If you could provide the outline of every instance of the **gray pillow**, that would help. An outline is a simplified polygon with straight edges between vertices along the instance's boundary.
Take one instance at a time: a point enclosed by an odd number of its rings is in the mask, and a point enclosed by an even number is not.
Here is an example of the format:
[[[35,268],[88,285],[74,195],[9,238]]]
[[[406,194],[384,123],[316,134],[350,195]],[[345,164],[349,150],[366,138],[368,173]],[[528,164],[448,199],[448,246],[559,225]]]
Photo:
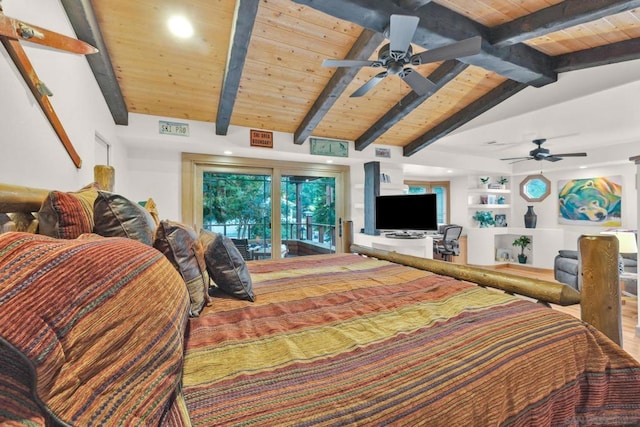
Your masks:
[[[98,191],[98,195],[94,204],[94,233],[98,234],[105,237],[124,237],[136,240],[148,245],[152,246],[155,227],[155,223],[150,213],[137,203],[133,202],[118,194],[102,191]]]
[[[205,262],[209,275],[219,289],[232,296],[239,299],[251,301],[255,301],[255,297],[252,289],[252,280],[244,259],[232,241],[227,237],[221,234],[211,232],[201,229],[199,235],[199,239],[203,246]]]
[[[153,247],[163,253],[181,275],[187,287],[191,300],[190,317],[197,317],[209,301],[208,290],[209,279],[206,270],[202,246],[195,231],[189,227],[177,222],[166,220],[162,220],[156,229]]]

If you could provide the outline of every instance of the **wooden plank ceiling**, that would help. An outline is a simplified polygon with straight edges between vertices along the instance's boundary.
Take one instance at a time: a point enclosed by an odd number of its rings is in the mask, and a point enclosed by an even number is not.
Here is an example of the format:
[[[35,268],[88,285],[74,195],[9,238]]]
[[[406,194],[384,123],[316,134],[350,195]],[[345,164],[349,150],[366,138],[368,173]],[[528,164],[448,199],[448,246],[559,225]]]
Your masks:
[[[526,87],[553,84],[557,73],[639,58],[640,50],[640,1],[566,0],[392,0],[157,0],[62,0],[80,39],[97,44],[104,43],[103,61],[91,65],[104,91],[117,124],[126,124],[126,112],[214,122],[220,135],[231,125],[293,133],[292,143],[303,143],[309,135],[355,141],[357,150],[375,143],[403,146],[405,155],[413,154]],[[438,90],[431,95],[419,97],[397,76],[389,76],[360,99],[349,95],[381,70],[373,68],[351,69],[322,68],[321,63],[326,58],[377,58],[377,50],[388,41],[382,36],[392,14],[416,15],[421,19],[414,38],[414,51],[431,49],[476,35],[483,36],[482,53],[462,59],[422,65],[415,69],[436,83]],[[177,12],[192,20],[196,34],[189,40],[177,40],[166,31],[166,19]],[[113,86],[121,89],[123,103],[108,101],[114,96]],[[109,78],[108,61],[114,67]]]

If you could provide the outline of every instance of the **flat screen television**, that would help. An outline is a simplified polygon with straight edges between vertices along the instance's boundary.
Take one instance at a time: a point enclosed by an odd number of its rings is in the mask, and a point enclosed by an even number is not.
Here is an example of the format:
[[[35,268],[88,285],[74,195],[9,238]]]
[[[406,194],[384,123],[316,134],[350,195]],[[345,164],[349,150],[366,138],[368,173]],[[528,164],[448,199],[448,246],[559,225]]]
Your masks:
[[[437,231],[438,227],[437,216],[437,207],[436,194],[430,193],[428,194],[391,195],[377,196],[375,202],[375,228],[381,231],[399,231],[402,233],[397,233],[398,237],[409,234],[412,231]]]

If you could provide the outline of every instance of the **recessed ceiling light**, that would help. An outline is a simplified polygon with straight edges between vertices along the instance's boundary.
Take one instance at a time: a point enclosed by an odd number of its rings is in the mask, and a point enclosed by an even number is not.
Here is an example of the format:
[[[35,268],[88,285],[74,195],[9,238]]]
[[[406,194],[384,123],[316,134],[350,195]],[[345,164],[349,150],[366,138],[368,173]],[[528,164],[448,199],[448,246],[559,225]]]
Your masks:
[[[326,160],[326,163],[330,164],[333,163],[333,160],[329,159],[330,160]]]
[[[192,36],[194,32],[193,27],[189,21],[183,16],[174,16],[169,19],[168,24],[170,31],[176,36],[182,38],[188,38]]]
[[[233,152],[229,150],[225,150],[224,153],[226,155],[232,155],[233,153]]]
[[[583,165],[578,167],[581,169],[585,169],[588,167]]]
[[[446,173],[453,173],[453,171],[451,170],[447,170]]]

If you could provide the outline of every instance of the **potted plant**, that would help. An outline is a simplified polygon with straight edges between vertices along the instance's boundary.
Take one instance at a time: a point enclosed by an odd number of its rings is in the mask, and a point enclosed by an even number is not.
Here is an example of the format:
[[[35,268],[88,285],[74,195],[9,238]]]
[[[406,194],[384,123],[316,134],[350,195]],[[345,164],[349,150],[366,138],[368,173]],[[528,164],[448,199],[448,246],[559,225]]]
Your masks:
[[[495,223],[492,212],[488,211],[476,211],[475,216],[474,214],[473,219],[477,221],[479,223],[479,227],[481,228],[485,228],[491,226],[493,226]]]
[[[485,177],[479,177],[481,184],[480,188],[488,188],[490,179],[491,178],[487,176]]]
[[[501,189],[505,189],[508,182],[508,178],[504,176],[502,176],[498,179],[497,183],[501,185]]]
[[[527,256],[523,253],[525,249],[530,249],[531,240],[530,237],[522,235],[518,238],[512,243],[513,246],[517,246],[521,248],[521,252],[522,253],[518,254],[518,259],[519,263],[525,264],[527,260]]]

